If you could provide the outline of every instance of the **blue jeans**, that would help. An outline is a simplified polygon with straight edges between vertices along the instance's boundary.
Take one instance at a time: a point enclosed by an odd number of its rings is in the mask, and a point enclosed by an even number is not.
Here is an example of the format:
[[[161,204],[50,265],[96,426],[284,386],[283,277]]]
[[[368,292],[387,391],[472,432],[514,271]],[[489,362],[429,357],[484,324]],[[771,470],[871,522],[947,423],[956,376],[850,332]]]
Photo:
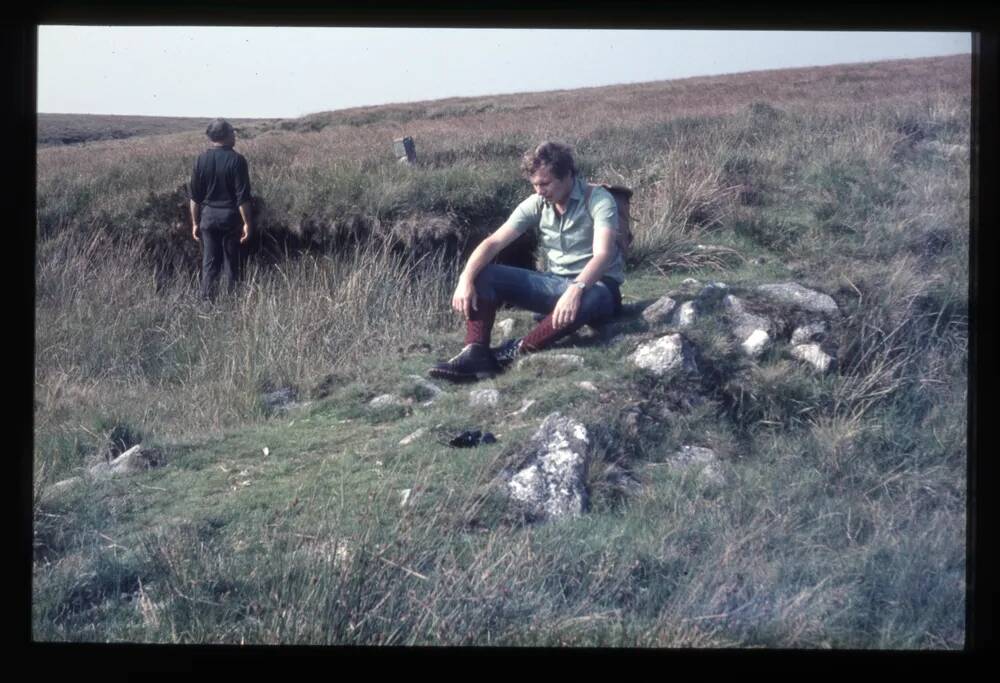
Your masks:
[[[496,264],[489,264],[477,276],[474,284],[478,299],[487,299],[544,314],[552,313],[559,299],[575,278]],[[616,296],[605,282],[599,281],[584,292],[577,317],[572,324],[573,328],[596,322],[614,315],[619,303]]]

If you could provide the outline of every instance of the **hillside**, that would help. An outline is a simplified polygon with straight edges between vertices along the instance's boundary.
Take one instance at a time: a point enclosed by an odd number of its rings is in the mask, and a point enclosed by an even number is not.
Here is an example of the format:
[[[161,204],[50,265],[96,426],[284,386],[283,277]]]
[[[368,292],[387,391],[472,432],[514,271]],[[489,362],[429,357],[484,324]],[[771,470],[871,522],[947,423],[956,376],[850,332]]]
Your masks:
[[[568,91],[361,108],[248,126],[237,145],[250,161],[260,228],[240,294],[209,307],[194,298],[197,252],[184,216],[185,174],[204,137],[198,129],[38,149],[33,635],[37,640],[334,644],[957,649],[964,643],[970,58],[955,57],[746,74]],[[636,243],[630,254],[625,316],[611,324],[585,330],[490,381],[456,387],[426,380],[425,369],[459,350],[462,326],[448,307],[457,263],[530,189],[517,173],[519,154],[543,138],[573,144],[584,175],[633,187]],[[572,502],[533,504],[517,492],[532,489],[530,470],[547,451],[543,430],[575,448]],[[392,139],[405,134],[415,139],[419,164],[400,166],[392,155]],[[496,438],[466,449],[449,444],[460,432],[479,430]],[[527,312],[500,311],[515,336],[533,325]],[[678,350],[673,358],[650,362],[653,346]],[[533,258],[530,242],[503,258]]]
[[[84,143],[196,131],[204,131],[211,119],[206,118],[70,114],[37,113],[37,144],[41,147],[57,145],[76,145]],[[274,121],[266,119],[233,119],[232,123],[239,129],[251,129]]]

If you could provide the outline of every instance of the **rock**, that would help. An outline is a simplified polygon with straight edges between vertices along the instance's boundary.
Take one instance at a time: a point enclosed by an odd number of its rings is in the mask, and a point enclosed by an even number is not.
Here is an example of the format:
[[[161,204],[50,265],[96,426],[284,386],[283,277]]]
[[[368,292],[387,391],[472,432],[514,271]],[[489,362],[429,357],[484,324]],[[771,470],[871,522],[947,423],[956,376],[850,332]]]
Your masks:
[[[821,320],[798,327],[794,330],[791,339],[791,344],[796,345],[802,345],[817,341],[821,341],[827,332],[827,324]]]
[[[680,305],[675,312],[672,320],[672,324],[680,328],[685,328],[691,326],[694,322],[697,316],[696,304],[692,301],[688,301]]]
[[[745,340],[758,330],[762,330],[770,335],[774,332],[774,324],[767,318],[751,313],[745,309],[745,302],[737,297],[727,294],[722,300],[722,304],[732,328],[732,332],[737,339]]]
[[[577,386],[585,390],[593,392],[599,392],[597,388],[592,382],[586,381],[577,382]]]
[[[517,370],[528,369],[540,370],[546,374],[565,374],[584,367],[585,361],[583,357],[575,354],[561,354],[543,352],[528,354],[517,362]]]
[[[691,348],[679,333],[665,336],[651,342],[641,345],[631,357],[632,361],[639,367],[652,371],[655,375],[662,375],[675,370],[697,371]]]
[[[682,280],[680,284],[682,288],[688,289],[692,289],[701,286],[701,282],[694,278],[687,278]]]
[[[674,471],[685,471],[697,468],[699,470],[698,480],[703,483],[718,485],[724,485],[726,481],[723,475],[715,452],[707,448],[685,445],[680,450],[668,457],[666,464]]]
[[[741,346],[744,351],[747,355],[755,358],[760,356],[767,348],[770,344],[770,337],[766,331],[759,329],[752,332],[744,341]]]
[[[721,282],[715,282],[707,285],[702,288],[697,295],[699,302],[709,306],[713,305],[721,300],[725,296],[728,289],[728,284]]]
[[[635,495],[642,491],[642,483],[630,472],[616,464],[612,464],[605,470],[605,479],[610,486],[625,495]]]
[[[497,405],[499,401],[499,391],[495,389],[482,389],[478,390],[474,390],[470,392],[470,406],[475,407],[493,407]]]
[[[520,415],[525,413],[530,407],[536,403],[536,400],[532,399],[525,399],[523,403],[521,408],[508,414],[508,417],[512,417]]]
[[[103,476],[137,472],[160,466],[165,462],[159,450],[149,448],[145,448],[141,445],[136,445],[109,462],[98,463],[89,469],[90,474],[94,476]]]
[[[652,324],[663,323],[665,324],[669,322],[677,306],[677,302],[669,296],[664,296],[643,310],[642,315],[643,319]]]
[[[819,313],[838,313],[839,309],[836,303],[829,295],[806,288],[794,282],[767,284],[758,286],[757,290],[772,300],[778,303],[794,306],[802,309]]]
[[[446,393],[442,388],[418,375],[409,375],[408,377],[420,388],[430,394],[429,398],[420,404],[425,407],[432,404]]]
[[[262,400],[264,407],[267,412],[273,412],[284,408],[295,400],[297,396],[297,392],[294,388],[286,387],[273,392],[266,393],[262,395]]]
[[[393,394],[385,394],[376,397],[371,400],[368,405],[373,408],[381,408],[389,406],[399,406],[406,405],[402,398]]]
[[[795,358],[809,363],[817,370],[822,373],[828,372],[835,365],[835,359],[830,356],[823,351],[819,344],[813,343],[796,345],[792,347],[790,353]]]
[[[563,417],[559,412],[548,415],[528,444],[525,463],[508,481],[508,490],[512,498],[523,506],[529,517],[535,520],[568,518],[581,515],[587,507],[587,493],[585,482],[587,467],[588,434],[584,425],[569,417]]]
[[[404,437],[398,444],[402,446],[408,445],[414,442],[423,436],[427,432],[427,428],[420,428],[406,437]]]
[[[494,324],[494,331],[499,335],[501,340],[506,340],[512,337],[515,324],[515,320],[512,318],[507,318]]]
[[[77,486],[82,481],[81,477],[76,476],[54,483],[45,489],[41,495],[41,499],[46,501],[58,496],[67,491]]]

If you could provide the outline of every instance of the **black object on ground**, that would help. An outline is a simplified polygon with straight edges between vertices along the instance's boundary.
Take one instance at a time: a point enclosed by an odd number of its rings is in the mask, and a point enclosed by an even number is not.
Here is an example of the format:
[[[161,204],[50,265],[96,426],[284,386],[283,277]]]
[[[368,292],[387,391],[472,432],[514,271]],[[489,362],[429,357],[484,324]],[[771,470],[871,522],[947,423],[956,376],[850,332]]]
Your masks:
[[[494,435],[489,432],[484,433],[480,430],[466,430],[451,439],[448,443],[449,446],[461,448],[477,447],[480,443],[487,444],[495,443],[497,441]]]

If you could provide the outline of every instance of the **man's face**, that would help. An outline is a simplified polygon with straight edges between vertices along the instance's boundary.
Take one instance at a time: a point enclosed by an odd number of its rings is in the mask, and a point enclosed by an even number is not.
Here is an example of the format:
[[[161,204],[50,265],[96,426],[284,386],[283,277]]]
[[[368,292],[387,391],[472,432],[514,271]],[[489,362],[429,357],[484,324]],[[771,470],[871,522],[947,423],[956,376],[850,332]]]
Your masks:
[[[541,166],[530,178],[530,182],[537,193],[550,203],[564,204],[573,188],[573,175],[568,173],[565,178],[559,179],[554,175],[549,167]]]

